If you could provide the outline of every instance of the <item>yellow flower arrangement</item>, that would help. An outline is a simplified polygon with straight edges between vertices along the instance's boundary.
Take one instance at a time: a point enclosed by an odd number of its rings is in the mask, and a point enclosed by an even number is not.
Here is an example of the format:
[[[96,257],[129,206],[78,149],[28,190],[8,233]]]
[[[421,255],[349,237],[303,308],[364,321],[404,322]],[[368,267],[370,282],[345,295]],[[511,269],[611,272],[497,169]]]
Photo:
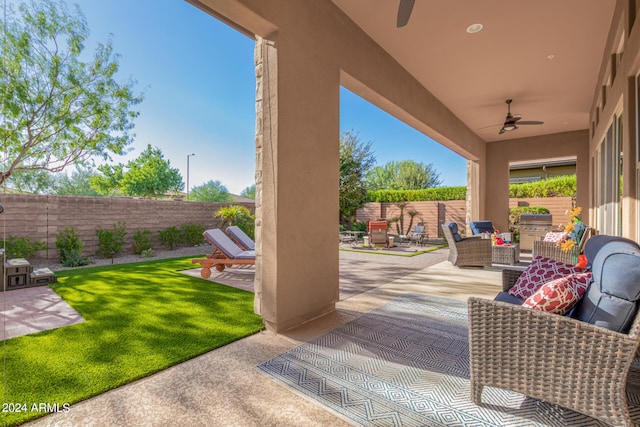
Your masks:
[[[580,215],[582,211],[582,207],[575,207],[568,212],[570,220],[566,225],[564,231],[566,233],[565,237],[558,242],[559,245],[562,251],[567,252],[571,251],[580,241],[584,232],[586,227],[580,218]]]

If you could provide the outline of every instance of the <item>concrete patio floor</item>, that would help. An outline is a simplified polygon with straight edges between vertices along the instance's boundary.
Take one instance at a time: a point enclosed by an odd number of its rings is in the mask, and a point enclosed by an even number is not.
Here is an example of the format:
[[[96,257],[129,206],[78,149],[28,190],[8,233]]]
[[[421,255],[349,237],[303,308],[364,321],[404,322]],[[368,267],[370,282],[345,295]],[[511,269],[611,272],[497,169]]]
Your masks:
[[[27,424],[34,426],[164,426],[168,424],[178,426],[345,426],[349,424],[323,408],[292,392],[258,372],[257,365],[357,317],[405,293],[420,293],[462,300],[471,295],[492,298],[500,289],[500,271],[496,269],[457,269],[446,261],[447,249],[442,249],[436,252],[409,258],[340,251],[341,299],[335,312],[290,331],[280,334],[264,331],[140,380],[71,406],[69,412],[52,414]],[[234,280],[247,284],[252,273],[230,271],[219,275],[213,274],[211,280],[232,284]],[[357,288],[361,279],[363,284],[362,289]]]

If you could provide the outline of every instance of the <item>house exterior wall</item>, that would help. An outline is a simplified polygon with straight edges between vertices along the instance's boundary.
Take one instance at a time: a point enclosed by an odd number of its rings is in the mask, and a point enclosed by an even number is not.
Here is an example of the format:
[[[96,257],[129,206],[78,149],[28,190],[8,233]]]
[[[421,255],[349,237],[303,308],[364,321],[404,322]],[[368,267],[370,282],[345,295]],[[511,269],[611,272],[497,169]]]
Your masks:
[[[622,184],[620,206],[620,223],[617,233],[625,237],[638,241],[640,237],[640,221],[638,207],[638,184],[639,174],[638,139],[637,77],[640,73],[640,21],[638,17],[640,3],[636,1],[624,1],[618,0],[601,64],[598,83],[595,87],[591,109],[589,154],[590,170],[589,216],[591,222],[597,223],[600,210],[609,208],[602,205],[597,196],[602,189],[602,183],[598,183],[598,151],[607,135],[607,132],[618,116],[621,120]]]
[[[338,260],[335,248],[335,231],[338,215],[339,89],[342,85],[469,160],[467,220],[491,218],[499,229],[507,229],[508,163],[557,156],[576,156],[578,184],[577,205],[590,207],[589,216],[593,216],[593,187],[590,160],[607,127],[606,121],[624,106],[624,156],[635,160],[635,144],[631,143],[635,130],[635,116],[631,117],[633,93],[629,80],[640,70],[640,25],[631,26],[637,14],[637,2],[618,0],[599,84],[594,90],[593,116],[598,118],[591,127],[585,122],[585,130],[537,137],[485,143],[348,18],[332,1],[305,0],[189,0],[195,5],[252,37],[259,37],[272,42],[273,73],[258,80],[258,93],[270,88],[270,120],[257,119],[257,134],[270,135],[257,158],[257,174],[262,174],[258,219],[262,252],[256,267],[261,281],[256,307],[270,330],[284,330],[332,310],[338,295]],[[622,214],[624,235],[636,235],[636,175],[627,161],[624,166],[624,180]],[[624,56],[619,55],[620,41],[624,41]],[[607,104],[600,105],[604,86]]]
[[[330,1],[302,0],[193,0],[192,3],[258,40],[262,57],[256,59],[256,68],[272,70],[267,74],[263,72],[257,77],[257,98],[269,99],[269,112],[262,105],[258,111],[256,132],[258,205],[257,220],[259,247],[256,265],[257,277],[256,312],[262,315],[267,328],[277,331],[285,330],[333,310],[338,299],[338,254],[334,238],[338,221],[338,205],[340,89],[342,85],[461,154],[477,162],[481,171],[485,155],[485,144],[451,112],[349,19]],[[478,199],[476,216],[481,216],[482,201]],[[478,182],[484,182],[480,172]]]
[[[486,218],[490,218],[498,229],[506,229],[508,225],[508,214],[505,207],[509,206],[509,162],[535,159],[548,157],[552,154],[560,157],[569,156],[576,156],[577,193],[576,198],[576,205],[583,207],[588,206],[589,182],[589,162],[588,158],[589,142],[588,130],[584,130],[529,138],[525,138],[491,142],[487,144],[487,190],[485,196],[490,202],[486,208]]]

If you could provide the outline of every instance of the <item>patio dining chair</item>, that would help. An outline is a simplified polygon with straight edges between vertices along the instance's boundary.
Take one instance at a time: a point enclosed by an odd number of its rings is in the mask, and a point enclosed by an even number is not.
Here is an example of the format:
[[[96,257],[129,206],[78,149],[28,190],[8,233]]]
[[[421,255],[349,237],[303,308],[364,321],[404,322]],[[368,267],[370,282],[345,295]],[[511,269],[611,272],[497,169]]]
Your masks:
[[[407,236],[409,240],[409,245],[414,242],[416,245],[421,245],[425,243],[428,239],[428,235],[427,230],[426,223],[420,223],[415,226],[413,231]]]
[[[213,253],[209,255],[204,259],[192,259],[192,264],[198,264],[202,265],[201,276],[207,279],[211,274],[211,268],[215,267],[217,271],[223,271],[226,267],[230,267],[234,265],[255,265],[255,251],[245,251],[237,245],[220,229],[212,229],[204,232],[203,236],[215,249]]]

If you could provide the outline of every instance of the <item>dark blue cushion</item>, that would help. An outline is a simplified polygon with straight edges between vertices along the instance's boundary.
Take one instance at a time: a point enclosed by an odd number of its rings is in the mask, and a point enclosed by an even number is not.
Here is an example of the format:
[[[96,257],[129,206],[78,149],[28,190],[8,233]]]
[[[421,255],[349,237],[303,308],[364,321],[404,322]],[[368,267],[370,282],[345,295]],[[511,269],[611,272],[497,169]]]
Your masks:
[[[462,241],[463,239],[459,233],[457,223],[453,222],[448,222],[444,224],[446,225],[445,226],[449,227],[451,231],[455,241],[458,242]]]
[[[640,247],[633,241],[618,238],[616,239],[598,239],[589,246],[589,255],[591,258],[593,281],[586,293],[577,305],[570,317],[618,332],[627,333],[636,314],[640,300]],[[594,236],[588,242],[599,236]]]
[[[595,235],[590,238],[587,241],[584,248],[584,255],[586,256],[588,263],[587,268],[590,269],[591,265],[594,260],[595,256],[600,249],[606,244],[613,241],[619,241],[626,242],[632,245],[638,246],[636,242],[622,237],[606,235]]]
[[[473,235],[475,235],[485,233],[492,233],[494,232],[494,228],[491,221],[485,220],[483,221],[478,221],[470,222],[470,227]]]
[[[522,305],[523,301],[525,300],[515,296],[503,291],[503,292],[498,293],[494,299],[494,301],[497,301],[504,302],[517,305]]]

